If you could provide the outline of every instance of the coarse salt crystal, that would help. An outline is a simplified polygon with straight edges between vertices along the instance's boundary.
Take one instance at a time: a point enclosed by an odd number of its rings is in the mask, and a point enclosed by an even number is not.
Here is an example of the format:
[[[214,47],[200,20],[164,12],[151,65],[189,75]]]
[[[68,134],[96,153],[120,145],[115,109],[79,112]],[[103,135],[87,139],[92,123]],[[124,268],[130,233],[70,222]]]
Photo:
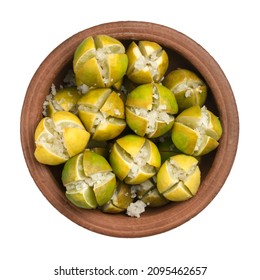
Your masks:
[[[191,96],[191,90],[188,89],[185,93],[185,97],[187,98]]]
[[[56,94],[56,88],[54,84],[52,82],[51,89],[51,94],[54,95]]]
[[[120,111],[118,109],[114,109],[115,116],[116,115],[120,115]]]
[[[130,204],[127,208],[127,215],[132,216],[130,217],[135,217],[139,218],[141,213],[143,213],[145,210],[146,205],[143,201],[139,200],[137,200],[137,201]]]

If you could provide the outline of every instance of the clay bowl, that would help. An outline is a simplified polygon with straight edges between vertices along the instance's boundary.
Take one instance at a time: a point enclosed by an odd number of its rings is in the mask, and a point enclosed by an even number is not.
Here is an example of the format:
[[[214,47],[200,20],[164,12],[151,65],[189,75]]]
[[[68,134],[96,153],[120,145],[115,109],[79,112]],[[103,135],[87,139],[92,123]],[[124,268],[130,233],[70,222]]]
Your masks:
[[[127,21],[107,23],[84,30],[69,38],[52,51],[39,67],[28,86],[21,114],[21,124],[20,128],[22,148],[27,165],[31,175],[39,189],[48,200],[58,211],[77,224],[91,231],[110,236],[119,237],[143,237],[158,234],[180,226],[202,211],[214,198],[222,187],[232,167],[237,149],[239,128],[238,113],[232,90],[222,70],[215,60],[197,43],[182,33],[167,27],[152,23]],[[190,200],[179,203],[171,203],[163,207],[155,209],[148,209],[138,218],[131,218],[124,214],[105,214],[98,210],[84,210],[74,206],[66,199],[60,177],[62,166],[51,167],[38,163],[34,157],[34,131],[42,116],[42,106],[46,96],[49,92],[52,83],[59,84],[67,71],[72,65],[73,54],[77,46],[85,37],[98,34],[106,34],[117,38],[127,46],[131,40],[146,40],[155,41],[165,48],[169,56],[170,62],[169,70],[181,67],[187,68],[196,72],[205,80],[209,88],[207,103],[208,108],[220,117],[223,127],[223,134],[219,146],[215,151],[204,157],[201,164],[202,182],[198,193]]]

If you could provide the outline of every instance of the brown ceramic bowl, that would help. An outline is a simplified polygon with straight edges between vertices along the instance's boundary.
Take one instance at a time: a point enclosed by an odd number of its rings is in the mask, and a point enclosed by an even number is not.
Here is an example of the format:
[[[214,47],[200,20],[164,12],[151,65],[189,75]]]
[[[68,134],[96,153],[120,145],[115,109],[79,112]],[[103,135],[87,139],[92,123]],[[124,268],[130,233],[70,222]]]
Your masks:
[[[30,83],[25,97],[21,115],[21,124],[20,128],[22,148],[29,171],[39,189],[48,200],[55,208],[72,221],[89,230],[106,235],[118,237],[140,237],[153,235],[167,231],[183,224],[195,216],[209,204],[221,189],[232,167],[237,148],[239,129],[238,113],[232,90],[229,83],[217,62],[197,43],[182,33],[167,27],[152,23],[127,21],[107,23],[84,30],[67,39],[51,52],[38,68]],[[61,167],[51,167],[38,163],[34,156],[34,131],[42,116],[42,106],[46,96],[49,92],[52,83],[58,85],[68,69],[72,67],[73,54],[77,46],[85,37],[99,34],[105,34],[115,37],[127,45],[131,40],[146,40],[155,41],[165,48],[169,56],[170,62],[169,70],[180,67],[184,67],[194,71],[203,77],[210,89],[206,106],[219,116],[223,126],[223,134],[218,149],[203,158],[201,167],[202,173],[202,182],[198,193],[190,200],[179,203],[171,203],[163,207],[155,209],[148,209],[138,218],[133,218],[123,214],[105,214],[98,210],[83,210],[69,203],[64,194],[65,189],[62,185],[60,177]]]

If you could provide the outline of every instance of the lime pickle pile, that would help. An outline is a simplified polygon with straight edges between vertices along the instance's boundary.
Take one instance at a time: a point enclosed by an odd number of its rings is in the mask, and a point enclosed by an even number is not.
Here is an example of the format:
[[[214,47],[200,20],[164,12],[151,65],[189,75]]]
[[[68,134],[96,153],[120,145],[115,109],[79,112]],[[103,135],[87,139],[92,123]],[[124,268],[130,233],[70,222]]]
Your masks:
[[[201,180],[199,163],[202,156],[209,153],[218,147],[222,132],[222,127],[218,117],[206,108],[207,86],[204,81],[193,72],[187,69],[169,69],[169,61],[167,53],[158,43],[149,41],[131,42],[127,48],[118,40],[106,35],[98,35],[84,39],[74,52],[73,66],[64,79],[63,85],[58,88],[53,85],[43,105],[43,117],[35,130],[35,157],[40,163],[50,165],[63,165],[61,177],[67,199],[76,206],[87,209],[98,209],[107,213],[116,213],[125,212],[128,216],[139,217],[146,207],[160,207],[172,201],[178,202],[190,199],[197,193]]]

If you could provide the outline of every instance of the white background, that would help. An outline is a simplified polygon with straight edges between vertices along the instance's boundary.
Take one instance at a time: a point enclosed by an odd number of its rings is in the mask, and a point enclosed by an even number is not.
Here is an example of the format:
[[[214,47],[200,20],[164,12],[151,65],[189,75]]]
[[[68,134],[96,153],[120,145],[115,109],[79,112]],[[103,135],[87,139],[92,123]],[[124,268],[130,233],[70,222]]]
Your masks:
[[[1,217],[0,242],[0,255],[1,259],[0,274],[1,279],[36,279],[40,280],[65,279],[102,279],[102,277],[58,277],[53,275],[53,270],[60,265],[66,268],[74,266],[106,268],[110,265],[116,268],[120,267],[145,269],[149,266],[208,266],[208,271],[204,277],[145,276],[117,278],[122,279],[259,279],[260,224],[259,181],[259,96],[260,57],[259,32],[260,21],[256,1],[206,1],[201,0],[171,1],[135,1],[100,0],[96,1],[27,1],[0,1],[1,55],[0,61],[1,81],[1,117],[0,156],[1,184],[0,213]],[[134,239],[116,238],[100,235],[87,230],[75,224],[62,215],[46,200],[33,181],[27,169],[23,156],[20,143],[20,114],[27,87],[34,73],[42,61],[53,49],[67,38],[84,29],[102,23],[120,20],[137,20],[154,22],[168,26],[186,34],[204,47],[218,62],[231,84],[237,103],[240,119],[240,140],[236,159],[231,172],[221,191],[207,208],[189,222],[173,230],[154,236]]]

